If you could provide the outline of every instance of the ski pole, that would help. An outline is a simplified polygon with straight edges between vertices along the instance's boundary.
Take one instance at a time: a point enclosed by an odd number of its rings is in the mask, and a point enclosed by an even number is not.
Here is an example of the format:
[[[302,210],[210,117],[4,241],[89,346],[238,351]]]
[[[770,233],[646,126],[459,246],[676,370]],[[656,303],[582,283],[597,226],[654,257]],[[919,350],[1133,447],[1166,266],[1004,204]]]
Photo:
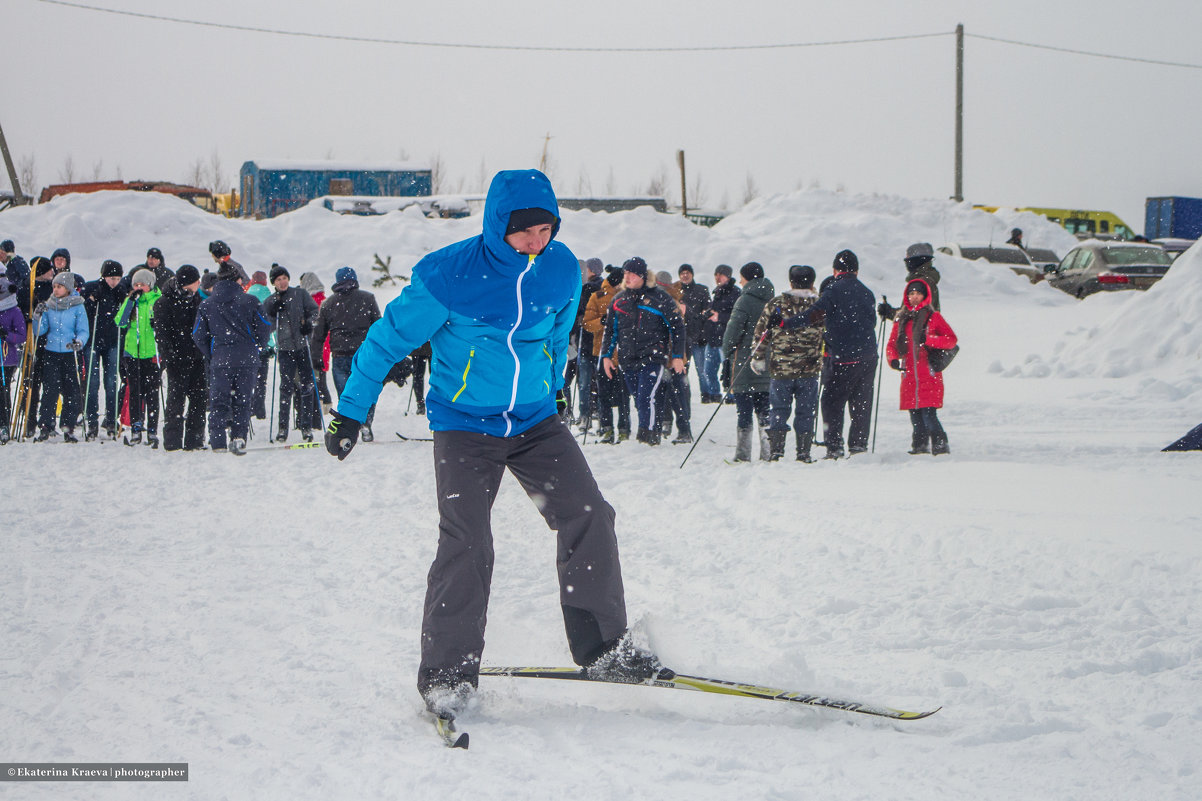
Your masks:
[[[693,444],[680,466],[681,470],[690,456],[704,436],[710,425],[733,394],[733,387],[737,380],[750,365],[755,354],[766,338],[771,329],[766,328],[764,333],[751,351],[751,355],[738,372],[732,375],[729,389],[725,392],[721,401],[700,433],[695,436]]]
[[[84,408],[84,402],[83,385],[77,381],[77,388],[79,405],[74,416],[75,424],[78,426],[83,418],[82,411]],[[73,355],[74,367],[78,380],[80,365],[80,361],[78,351],[72,350]],[[85,441],[86,439],[86,425],[85,427]]]
[[[269,356],[273,361],[272,376],[272,381],[269,414],[269,423],[268,436],[270,440],[274,435],[274,417],[275,409],[276,381],[278,370],[278,354]]]
[[[319,431],[324,431],[325,427],[324,422],[324,415],[321,408],[320,395],[318,391],[316,380],[316,372],[313,366],[311,348],[308,337],[305,338],[306,349],[306,353],[312,378],[313,388],[313,401],[315,405],[315,409],[320,425]],[[312,421],[312,414],[310,414],[309,419],[310,425]]]
[[[96,320],[98,316],[99,302],[97,299],[96,308],[93,313],[93,317],[90,330],[90,340],[89,357],[87,361],[87,368],[88,372],[86,382],[84,389],[84,402],[81,406],[81,413],[85,422],[85,441],[87,437],[87,399],[90,398],[90,389],[95,362]]]
[[[879,337],[880,341],[880,354],[878,358],[878,369],[875,393],[875,408],[872,427],[873,431],[872,442],[870,452],[875,454],[875,443],[879,416],[880,394],[880,387],[883,370],[885,320],[881,320]]]

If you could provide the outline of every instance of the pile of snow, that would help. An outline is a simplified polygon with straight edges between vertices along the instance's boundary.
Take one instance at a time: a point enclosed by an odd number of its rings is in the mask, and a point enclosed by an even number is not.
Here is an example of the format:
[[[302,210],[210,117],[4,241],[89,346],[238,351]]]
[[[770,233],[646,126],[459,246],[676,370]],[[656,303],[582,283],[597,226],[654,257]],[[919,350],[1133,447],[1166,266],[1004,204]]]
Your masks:
[[[694,433],[717,415],[682,470],[686,447],[582,446],[616,516],[630,616],[668,664],[677,670],[909,708],[944,707],[934,718],[902,724],[769,702],[649,689],[486,678],[462,725],[473,735],[469,753],[442,747],[414,692],[424,583],[438,534],[430,444],[395,439],[426,434],[407,392],[388,387],[377,406],[376,438],[339,463],[319,450],[273,451],[262,421],[246,457],[94,444],[7,444],[0,456],[10,486],[0,567],[0,752],[6,760],[189,762],[191,797],[260,799],[468,797],[482,799],[774,798],[879,799],[1149,798],[1194,801],[1202,794],[1202,619],[1202,544],[1197,498],[1202,458],[1157,450],[1199,422],[1199,408],[1180,379],[1197,361],[1197,344],[1153,355],[1164,375],[1085,373],[1121,344],[1118,328],[1146,339],[1157,325],[1185,336],[1199,310],[1194,251],[1153,291],[1078,300],[1000,269],[942,258],[944,311],[965,349],[945,375],[951,457],[908,457],[908,417],[897,410],[898,376],[884,369],[874,453],[844,461],[730,466],[736,424],[731,407],[694,406]],[[804,191],[760,200],[710,230],[650,211],[564,213],[563,238],[579,254],[615,263],[640,253],[658,270],[692,262],[704,283],[714,264],[759,260],[779,285],[792,262],[824,267],[845,246],[860,254],[865,282],[896,302],[902,288],[904,248],[913,241],[1003,241],[1015,220],[941,201]],[[480,219],[428,220],[415,209],[360,219],[309,207],[269,221],[224,220],[166,196],[106,192],[0,213],[0,231],[27,258],[67,245],[86,278],[108,257],[136,266],[150,245],[162,248],[170,264],[211,265],[205,245],[221,237],[250,270],[279,262],[331,282],[337,266],[354,265],[367,285],[375,253],[403,274],[424,252],[478,232]],[[567,664],[552,534],[514,480],[505,479],[492,510],[496,556],[486,664]],[[160,798],[156,785],[86,785],[87,798]],[[1067,249],[1060,231],[1023,219],[1029,242]],[[29,798],[64,797],[58,784],[29,786]]]

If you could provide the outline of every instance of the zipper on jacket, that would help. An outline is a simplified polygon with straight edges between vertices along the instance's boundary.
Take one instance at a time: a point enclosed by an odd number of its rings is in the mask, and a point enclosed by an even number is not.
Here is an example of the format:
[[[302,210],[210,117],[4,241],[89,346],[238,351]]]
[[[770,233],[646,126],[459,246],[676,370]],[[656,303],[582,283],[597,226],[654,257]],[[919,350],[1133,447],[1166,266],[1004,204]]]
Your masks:
[[[509,418],[509,412],[512,412],[516,405],[521,368],[520,359],[513,346],[513,337],[522,322],[524,310],[522,290],[522,282],[532,268],[537,256],[531,253],[526,267],[518,277],[515,285],[517,306],[517,315],[515,322],[508,335],[506,341],[507,346],[514,360],[514,373],[509,406],[502,415],[506,421],[505,437],[509,435],[512,429],[512,422]]]
[[[474,348],[469,351],[469,357],[464,371],[462,375],[462,385],[452,398],[452,402],[455,402],[466,388],[468,374],[471,367],[471,363],[475,353],[475,349]]]

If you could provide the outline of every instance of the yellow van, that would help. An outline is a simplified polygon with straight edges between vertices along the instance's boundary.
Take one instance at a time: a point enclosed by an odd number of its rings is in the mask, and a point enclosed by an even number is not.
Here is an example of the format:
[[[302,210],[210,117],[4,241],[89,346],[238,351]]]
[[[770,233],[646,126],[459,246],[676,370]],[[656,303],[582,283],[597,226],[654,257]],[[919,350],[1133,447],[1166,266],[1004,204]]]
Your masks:
[[[1039,214],[1060,225],[1081,239],[1087,239],[1093,237],[1129,240],[1135,236],[1135,232],[1123,221],[1113,213],[1106,211],[1035,207],[1022,207],[1015,210]],[[999,207],[975,205],[974,208],[995,212]]]

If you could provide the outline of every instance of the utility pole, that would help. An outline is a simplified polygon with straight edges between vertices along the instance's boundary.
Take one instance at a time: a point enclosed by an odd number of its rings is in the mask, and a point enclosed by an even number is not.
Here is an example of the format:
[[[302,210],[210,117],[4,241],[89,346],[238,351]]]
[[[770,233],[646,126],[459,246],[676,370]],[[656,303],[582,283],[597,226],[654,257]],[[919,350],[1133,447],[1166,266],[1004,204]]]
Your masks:
[[[13,190],[13,205],[24,205],[32,199],[27,197],[23,194],[20,185],[19,180],[2,128],[0,128],[0,150],[2,150],[3,157],[10,179]]]
[[[956,30],[956,89],[955,114],[954,193],[952,199],[958,202],[963,202],[963,66],[964,44],[964,24],[958,24]]]
[[[549,132],[545,136],[543,148],[539,166],[539,171],[545,173],[547,164],[549,142],[552,137]]]
[[[681,195],[682,215],[687,217],[688,213],[688,208],[686,190],[686,182],[685,155],[683,149],[677,150],[677,162],[679,167],[681,179]]]

